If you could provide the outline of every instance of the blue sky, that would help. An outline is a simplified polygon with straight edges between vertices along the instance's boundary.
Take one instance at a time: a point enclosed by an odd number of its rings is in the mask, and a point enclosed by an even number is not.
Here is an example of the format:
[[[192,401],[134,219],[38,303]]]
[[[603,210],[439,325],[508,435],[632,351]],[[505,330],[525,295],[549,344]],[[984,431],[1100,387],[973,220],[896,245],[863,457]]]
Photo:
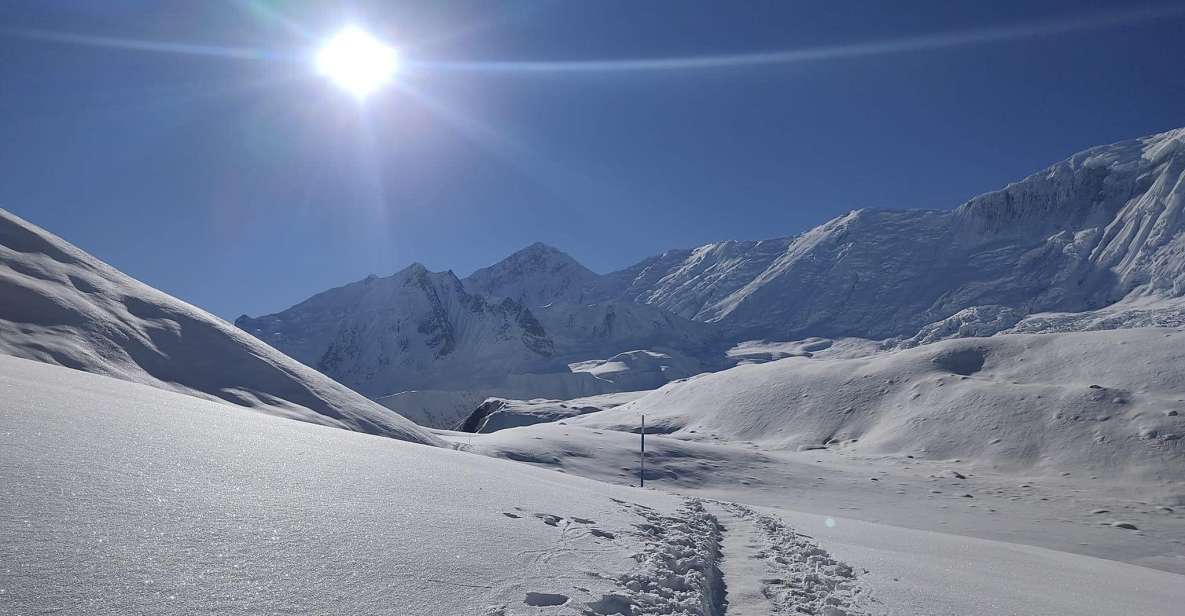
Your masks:
[[[325,288],[400,269],[413,261],[464,275],[536,240],[556,245],[599,272],[616,269],[663,250],[723,239],[755,239],[795,234],[855,207],[951,208],[1087,147],[1185,126],[1185,9],[1180,2],[633,2],[346,2],[82,0],[8,0],[0,34],[0,206],[47,228],[135,277],[226,318],[277,311]],[[347,22],[362,25],[401,49],[408,66],[397,84],[360,104],[315,75],[308,61],[319,41]],[[655,58],[699,58],[675,68],[627,62]],[[754,63],[734,55],[794,51],[776,62]]]

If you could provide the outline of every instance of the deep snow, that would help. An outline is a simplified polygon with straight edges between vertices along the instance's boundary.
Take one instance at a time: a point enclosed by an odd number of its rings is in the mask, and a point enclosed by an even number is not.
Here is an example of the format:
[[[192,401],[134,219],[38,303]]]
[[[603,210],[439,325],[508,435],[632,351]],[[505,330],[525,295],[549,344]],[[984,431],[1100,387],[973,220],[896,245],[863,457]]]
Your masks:
[[[464,453],[270,417],[228,405],[35,362],[0,355],[0,613],[167,614],[247,614],[276,613],[436,615],[614,614],[624,607],[636,614],[715,614],[716,521],[698,503],[656,492],[635,490]]]
[[[753,566],[766,574],[756,582],[768,592],[768,613],[836,614],[1174,614],[1185,600],[1182,576],[1067,553],[773,508],[686,499],[657,491],[615,486],[521,464],[271,417],[225,404],[16,358],[0,356],[0,613],[170,614],[353,613],[417,615],[640,614],[736,614],[763,606],[745,590]],[[712,463],[712,450],[731,466],[758,451],[656,438],[657,451],[693,448],[700,459],[684,458],[686,464]],[[538,441],[531,435],[575,427],[547,424],[467,438]],[[597,458],[560,452],[563,461],[593,468]],[[589,451],[611,444],[587,429]],[[633,443],[633,434],[601,433]]]

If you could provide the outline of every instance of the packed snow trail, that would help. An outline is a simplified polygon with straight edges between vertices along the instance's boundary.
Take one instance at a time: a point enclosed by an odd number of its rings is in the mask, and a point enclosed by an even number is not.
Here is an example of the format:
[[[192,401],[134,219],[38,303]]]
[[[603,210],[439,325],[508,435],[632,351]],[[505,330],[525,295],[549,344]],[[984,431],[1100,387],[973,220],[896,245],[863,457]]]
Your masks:
[[[765,594],[761,580],[766,577],[766,563],[754,556],[764,543],[764,539],[752,520],[733,515],[720,505],[713,505],[709,507],[723,526],[724,536],[722,544],[720,567],[726,582],[728,609],[727,616],[765,616],[770,613],[771,605]]]
[[[810,537],[796,532],[775,516],[760,513],[748,507],[733,503],[713,502],[706,509],[716,517],[723,530],[721,570],[727,592],[727,616],[801,615],[818,616],[867,616],[863,605],[870,601],[867,589],[857,581],[855,572],[852,567],[833,558]]]

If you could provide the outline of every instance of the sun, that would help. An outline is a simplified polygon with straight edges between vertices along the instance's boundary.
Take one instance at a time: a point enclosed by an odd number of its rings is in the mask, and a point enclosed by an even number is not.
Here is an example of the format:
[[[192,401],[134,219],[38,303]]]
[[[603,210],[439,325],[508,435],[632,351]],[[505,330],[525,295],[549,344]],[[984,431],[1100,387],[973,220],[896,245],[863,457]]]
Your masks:
[[[397,51],[358,27],[348,27],[334,34],[316,54],[315,64],[318,72],[359,99],[363,99],[391,81],[399,69],[400,59]]]

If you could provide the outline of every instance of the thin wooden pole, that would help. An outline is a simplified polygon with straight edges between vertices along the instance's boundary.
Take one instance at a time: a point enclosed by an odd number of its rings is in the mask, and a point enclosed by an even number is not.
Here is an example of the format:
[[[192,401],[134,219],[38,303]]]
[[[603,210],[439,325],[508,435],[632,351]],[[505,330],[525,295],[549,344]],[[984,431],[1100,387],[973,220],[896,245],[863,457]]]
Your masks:
[[[640,487],[644,487],[645,477],[644,478],[645,470],[645,416],[641,415],[641,441],[640,464]]]

